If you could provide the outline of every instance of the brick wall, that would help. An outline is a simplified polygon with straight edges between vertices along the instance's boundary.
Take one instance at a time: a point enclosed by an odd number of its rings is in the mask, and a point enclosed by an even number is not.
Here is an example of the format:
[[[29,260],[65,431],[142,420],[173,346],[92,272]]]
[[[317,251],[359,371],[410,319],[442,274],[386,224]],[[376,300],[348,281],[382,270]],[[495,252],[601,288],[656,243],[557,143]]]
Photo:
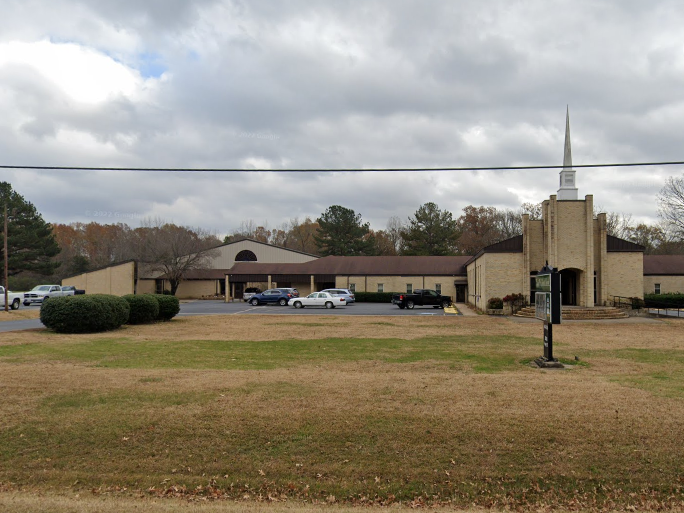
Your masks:
[[[637,297],[643,297],[644,287],[643,264],[643,254],[635,252],[608,252],[606,259],[606,268],[604,271],[604,277],[606,280],[606,291],[608,296]]]

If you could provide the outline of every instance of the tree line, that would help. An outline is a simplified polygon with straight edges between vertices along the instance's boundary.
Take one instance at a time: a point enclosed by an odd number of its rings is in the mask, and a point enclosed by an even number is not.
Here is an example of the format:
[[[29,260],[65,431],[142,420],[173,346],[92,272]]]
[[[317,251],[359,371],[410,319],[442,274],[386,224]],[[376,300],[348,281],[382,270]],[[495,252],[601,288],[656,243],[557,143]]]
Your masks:
[[[431,201],[421,205],[413,215],[403,220],[396,216],[389,217],[385,229],[373,230],[360,213],[340,205],[331,205],[315,220],[294,218],[275,229],[257,225],[251,220],[242,222],[238,228],[221,240],[214,234],[200,227],[179,226],[159,219],[148,219],[135,229],[124,223],[109,224],[89,223],[50,224],[46,222],[34,206],[13,190],[10,183],[0,181],[0,208],[8,207],[8,274],[14,279],[13,288],[17,290],[29,288],[38,281],[58,282],[63,278],[128,260],[147,262],[150,268],[166,275],[174,292],[183,276],[188,270],[206,268],[219,245],[247,237],[262,242],[315,255],[471,255],[484,247],[522,233],[522,214],[527,213],[533,219],[541,218],[541,204],[524,204],[517,209],[497,209],[493,207],[468,205],[457,218]],[[658,196],[660,222],[653,224],[633,223],[630,215],[614,213],[607,214],[608,233],[644,246],[646,254],[684,254],[684,177],[669,177]],[[4,259],[2,244],[4,235],[0,232],[0,255]]]

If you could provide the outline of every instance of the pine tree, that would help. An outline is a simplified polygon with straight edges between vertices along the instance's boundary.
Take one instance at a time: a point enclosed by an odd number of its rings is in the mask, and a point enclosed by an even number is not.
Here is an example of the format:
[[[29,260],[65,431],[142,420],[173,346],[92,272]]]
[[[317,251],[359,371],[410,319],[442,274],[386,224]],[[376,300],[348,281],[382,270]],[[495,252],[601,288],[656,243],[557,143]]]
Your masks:
[[[456,243],[458,236],[456,221],[452,219],[452,214],[446,210],[442,211],[435,203],[429,202],[420,207],[415,213],[415,217],[409,219],[409,224],[401,233],[403,241],[403,255],[422,255],[435,256],[454,255],[456,251]]]
[[[28,271],[43,275],[52,275],[60,264],[51,259],[61,251],[52,232],[52,226],[45,221],[32,203],[28,202],[19,194],[13,190],[11,184],[4,182],[0,182],[0,214],[4,213],[5,206],[7,206],[8,218],[8,274],[12,276],[22,272]],[[4,261],[3,247],[4,243],[4,235],[0,229],[0,255]]]
[[[314,237],[316,244],[320,250],[320,254],[324,256],[336,255],[341,256],[375,255],[375,239],[370,233],[369,223],[362,223],[361,214],[356,214],[354,210],[337,205],[333,205],[326,210],[317,221],[319,228],[317,233]]]

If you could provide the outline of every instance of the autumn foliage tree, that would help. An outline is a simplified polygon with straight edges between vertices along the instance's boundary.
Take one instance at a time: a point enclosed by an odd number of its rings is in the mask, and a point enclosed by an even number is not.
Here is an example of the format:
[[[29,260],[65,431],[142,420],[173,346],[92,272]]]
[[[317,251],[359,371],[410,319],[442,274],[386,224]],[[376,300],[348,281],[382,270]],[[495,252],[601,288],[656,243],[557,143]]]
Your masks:
[[[141,227],[133,230],[132,246],[138,260],[145,263],[149,271],[161,273],[169,282],[171,289],[171,294],[174,295],[185,276],[189,271],[209,268],[213,260],[219,253],[214,249],[222,243],[214,235],[203,229],[179,226],[159,220],[146,220]]]
[[[487,207],[483,206],[477,207],[470,205],[463,209],[463,214],[457,219],[456,223],[459,236],[457,245],[459,253],[465,255],[473,255],[478,251],[484,247],[499,241],[501,236],[497,226],[497,210],[493,207]]]

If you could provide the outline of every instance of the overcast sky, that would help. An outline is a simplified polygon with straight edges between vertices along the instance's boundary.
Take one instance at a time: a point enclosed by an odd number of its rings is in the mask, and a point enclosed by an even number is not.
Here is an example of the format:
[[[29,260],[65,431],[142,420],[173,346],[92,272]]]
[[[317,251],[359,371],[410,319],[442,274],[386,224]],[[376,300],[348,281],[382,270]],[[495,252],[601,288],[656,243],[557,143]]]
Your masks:
[[[0,0],[0,165],[37,166],[233,168],[249,169],[508,166],[513,165],[562,165],[566,108],[569,104],[574,164],[684,160],[684,12],[680,0],[461,0],[455,1],[415,0]],[[558,171],[286,174],[274,173],[173,173],[0,170],[0,178],[36,205],[48,222],[125,222],[136,227],[145,216],[208,229],[222,236],[248,220],[274,228],[292,218],[317,217],[331,204],[352,208],[376,229],[383,229],[390,215],[404,219],[429,200],[458,216],[468,204],[509,208],[546,199],[558,189]],[[682,167],[577,170],[580,199],[590,193],[603,210],[628,213],[637,221],[657,222],[656,195],[668,176],[682,176],[683,168]]]

